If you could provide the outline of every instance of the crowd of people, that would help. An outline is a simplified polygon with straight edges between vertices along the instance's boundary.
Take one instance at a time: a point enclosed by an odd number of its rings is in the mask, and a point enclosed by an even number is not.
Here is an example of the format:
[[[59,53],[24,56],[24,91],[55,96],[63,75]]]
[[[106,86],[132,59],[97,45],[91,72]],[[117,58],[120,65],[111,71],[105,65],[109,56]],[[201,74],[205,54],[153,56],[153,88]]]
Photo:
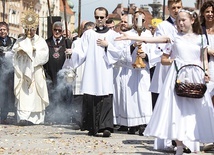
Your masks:
[[[9,27],[7,23],[0,21],[0,77],[1,87],[0,92],[2,97],[0,101],[1,115],[1,124],[7,124],[7,115],[10,110],[14,111],[17,119],[17,125],[23,126],[48,123],[77,123],[82,131],[87,130],[89,136],[96,136],[101,132],[103,137],[110,137],[115,130],[124,131],[128,134],[136,134],[137,131],[140,136],[155,136],[154,149],[169,150],[175,151],[176,155],[200,151],[200,143],[204,143],[204,151],[214,149],[214,63],[214,2],[209,0],[204,3],[198,13],[194,10],[183,7],[182,0],[168,0],[169,17],[157,26],[154,33],[146,28],[146,14],[140,10],[135,11],[132,18],[132,25],[130,25],[128,14],[122,14],[120,24],[116,27],[114,21],[108,18],[108,10],[103,7],[99,7],[94,10],[95,23],[90,21],[83,21],[81,32],[77,38],[68,37],[60,21],[55,22],[52,26],[52,36],[46,40],[36,34],[37,27],[30,28],[17,40],[8,36]],[[176,69],[188,64],[192,64],[203,67],[201,71],[195,67],[189,67],[182,69],[180,82],[206,83],[207,90],[202,98],[191,98],[178,96],[175,91],[175,84],[178,74]],[[75,105],[80,105],[79,112],[75,117]]]

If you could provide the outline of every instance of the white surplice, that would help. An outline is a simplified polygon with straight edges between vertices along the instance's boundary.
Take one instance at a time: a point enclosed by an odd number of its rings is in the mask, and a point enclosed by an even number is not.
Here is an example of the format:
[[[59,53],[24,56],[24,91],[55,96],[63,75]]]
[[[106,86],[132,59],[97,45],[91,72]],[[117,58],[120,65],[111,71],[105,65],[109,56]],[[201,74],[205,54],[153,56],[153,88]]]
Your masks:
[[[115,81],[114,86],[116,91],[114,94],[119,96],[114,99],[114,124],[122,125],[127,126],[136,126],[146,124],[148,123],[152,114],[152,108],[151,93],[149,92],[150,80],[150,73],[149,69],[150,69],[149,63],[146,62],[146,68],[140,69],[142,68],[133,68],[132,64],[135,62],[137,55],[137,47],[131,55],[130,50],[130,45],[133,44],[133,41],[130,41],[125,53],[129,50],[129,54],[126,54],[127,58],[123,60],[119,63],[115,64]],[[147,55],[150,51],[150,47],[149,44],[142,43],[142,49]],[[151,31],[146,30],[145,32],[142,32],[141,36],[152,37]],[[125,33],[133,36],[137,36],[139,34],[133,29]],[[117,67],[121,65],[121,69]]]
[[[117,36],[119,36],[119,34],[112,30],[110,30],[105,33],[98,33],[93,30],[88,30],[83,33],[83,34],[81,38],[81,42],[80,45],[75,47],[72,52],[72,56],[70,62],[70,63],[73,68],[77,68],[78,67],[84,63],[84,69],[82,79],[81,89],[81,93],[99,96],[113,94],[113,69],[112,64],[114,64],[121,57],[121,53],[123,46],[123,44],[119,41],[114,41]],[[97,46],[97,42],[96,42],[99,38],[102,39],[106,39],[108,42],[108,47],[106,48],[99,46]]]
[[[16,43],[14,44],[13,49],[15,52],[13,65],[14,65],[15,72],[14,91],[16,99],[17,110],[18,120],[27,120],[35,124],[39,124],[44,122],[45,109],[49,103],[48,93],[47,88],[43,66],[48,60],[48,47],[44,39],[36,35],[35,35],[32,42],[30,38],[22,38],[18,39]]]

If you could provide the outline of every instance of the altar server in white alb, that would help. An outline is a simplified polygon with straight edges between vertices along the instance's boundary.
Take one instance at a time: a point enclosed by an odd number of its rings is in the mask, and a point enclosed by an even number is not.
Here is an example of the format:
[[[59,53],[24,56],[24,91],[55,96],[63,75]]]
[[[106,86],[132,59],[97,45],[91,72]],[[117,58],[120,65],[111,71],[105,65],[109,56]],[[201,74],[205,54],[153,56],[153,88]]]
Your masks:
[[[149,92],[150,80],[150,73],[149,69],[150,69],[148,61],[149,61],[148,53],[150,52],[150,48],[149,44],[141,43],[139,42],[129,41],[128,45],[129,53],[125,60],[130,60],[123,63],[123,66],[120,75],[121,85],[121,89],[119,95],[120,95],[119,100],[120,107],[115,114],[114,119],[114,123],[123,126],[129,126],[128,134],[135,134],[135,132],[139,130],[139,135],[141,135],[146,125],[149,121],[152,114],[152,107],[151,92]],[[145,13],[141,11],[137,11],[134,15],[133,20],[133,27],[130,31],[124,32],[132,36],[138,36],[138,28],[142,31],[140,36],[152,37],[151,32],[144,27],[145,21]],[[133,68],[133,64],[134,64],[137,56],[137,52],[139,47],[138,44],[142,44],[142,47],[143,53],[139,55],[144,61],[146,64],[146,68]]]
[[[14,79],[15,77],[14,87],[14,91],[16,99],[17,111],[17,115],[18,125],[22,126],[27,125],[39,124],[44,123],[45,109],[49,103],[48,93],[47,88],[43,66],[48,60],[49,55],[48,54],[48,47],[44,39],[36,35],[36,27],[31,27],[26,30],[26,37],[19,38],[14,45],[13,50],[15,51],[14,60],[14,67],[15,71]]]
[[[175,19],[178,13],[179,9],[183,8],[182,7],[182,0],[168,0],[168,9],[170,16],[164,21],[157,25],[156,32],[155,30],[154,36],[167,36],[172,39],[173,39],[176,34],[177,34],[177,30],[175,22]],[[151,84],[150,89],[151,92],[159,94],[162,86],[164,82],[166,74],[169,68],[169,66],[165,66],[161,64],[161,57],[164,51],[163,51],[165,44],[161,43],[162,44],[156,44],[156,48],[153,52],[153,56],[151,60],[154,63],[156,63],[156,67],[154,73]],[[170,56],[173,57],[173,55]],[[154,104],[153,106],[155,106]]]
[[[118,128],[118,131],[128,131],[128,127],[124,125],[122,125],[120,121],[120,116],[122,112],[123,114],[124,109],[123,108],[123,97],[122,93],[124,84],[122,83],[126,82],[122,79],[123,71],[122,73],[123,67],[126,67],[127,63],[130,62],[131,62],[130,45],[130,41],[129,40],[125,40],[127,41],[124,41],[124,46],[127,46],[127,50],[124,50],[123,52],[124,58],[118,61],[114,64],[113,75],[114,90],[113,99],[113,111],[114,125],[120,125],[120,128]],[[130,27],[128,25],[128,14],[125,14],[121,16],[120,29],[120,31],[125,32],[129,31],[130,29]]]
[[[95,30],[90,29],[84,32],[81,38],[81,43],[79,47],[75,47],[72,51],[71,62],[73,67],[76,68],[85,62],[84,70],[83,73],[81,90],[83,94],[83,124],[81,128],[83,130],[89,130],[88,135],[95,135],[102,132],[104,137],[109,137],[113,131],[113,110],[112,106],[113,96],[113,69],[112,65],[120,58],[123,45],[120,41],[114,41],[115,37],[119,36],[119,34],[105,26],[108,15],[108,11],[102,7],[97,7],[94,12],[94,16],[96,21],[96,25]]]

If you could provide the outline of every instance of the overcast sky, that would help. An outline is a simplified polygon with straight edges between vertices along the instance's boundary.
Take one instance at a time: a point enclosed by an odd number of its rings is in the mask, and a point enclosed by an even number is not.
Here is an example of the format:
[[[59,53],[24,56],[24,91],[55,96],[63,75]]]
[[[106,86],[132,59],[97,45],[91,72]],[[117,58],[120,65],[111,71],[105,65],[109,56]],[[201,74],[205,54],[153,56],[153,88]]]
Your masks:
[[[117,5],[121,3],[126,7],[128,6],[128,2],[136,4],[136,6],[140,7],[140,5],[145,5],[154,3],[153,2],[153,0],[81,0],[81,15],[81,21],[86,20],[95,22],[94,21],[93,12],[96,7],[102,6],[108,9],[109,13],[113,13],[112,12],[116,7]],[[183,0],[183,5],[186,7],[194,7],[194,4],[196,0]],[[72,0],[72,1],[74,5],[74,11],[76,11],[76,22],[74,23],[78,23],[78,4],[79,0]],[[158,1],[162,3],[163,3],[163,0],[156,0]],[[165,3],[167,3],[167,0],[165,0]]]

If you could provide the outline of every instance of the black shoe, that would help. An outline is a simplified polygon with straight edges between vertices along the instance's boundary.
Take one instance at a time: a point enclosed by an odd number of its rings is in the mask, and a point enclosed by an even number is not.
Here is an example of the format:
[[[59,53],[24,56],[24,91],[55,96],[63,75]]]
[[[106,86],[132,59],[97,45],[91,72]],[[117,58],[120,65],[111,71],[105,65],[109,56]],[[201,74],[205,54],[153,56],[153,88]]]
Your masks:
[[[137,129],[136,127],[130,127],[127,133],[130,134],[136,134],[134,133],[138,130]]]
[[[34,125],[32,122],[25,120],[20,120],[18,124],[20,126],[27,126]]]
[[[1,125],[2,124],[6,125],[10,123],[6,120],[8,119],[2,119],[1,121]]]
[[[188,147],[184,146],[183,149],[183,153],[189,153],[187,154],[191,153],[191,151]],[[173,140],[172,139],[172,144],[175,148],[177,146],[176,142]]]
[[[103,133],[103,137],[110,137],[111,136],[111,132],[108,130],[104,130]]]
[[[144,132],[147,125],[145,123],[144,125],[140,125],[139,128],[139,134],[140,136],[144,136],[143,133]]]
[[[187,154],[191,153],[191,151],[188,147],[184,147],[183,149],[183,153],[189,153]]]
[[[174,141],[176,140],[172,140],[172,144],[175,148],[177,146],[176,142]]]
[[[30,126],[35,124],[29,121],[25,121],[27,122],[27,126]]]
[[[26,126],[26,121],[24,120],[20,120],[18,124],[20,126]]]
[[[93,132],[95,131],[89,131],[88,134],[90,136],[95,136],[97,135]]]
[[[93,132],[89,131],[88,134],[89,136],[93,136]]]
[[[116,130],[118,131],[128,131],[128,127],[126,126],[119,126],[121,127]]]

